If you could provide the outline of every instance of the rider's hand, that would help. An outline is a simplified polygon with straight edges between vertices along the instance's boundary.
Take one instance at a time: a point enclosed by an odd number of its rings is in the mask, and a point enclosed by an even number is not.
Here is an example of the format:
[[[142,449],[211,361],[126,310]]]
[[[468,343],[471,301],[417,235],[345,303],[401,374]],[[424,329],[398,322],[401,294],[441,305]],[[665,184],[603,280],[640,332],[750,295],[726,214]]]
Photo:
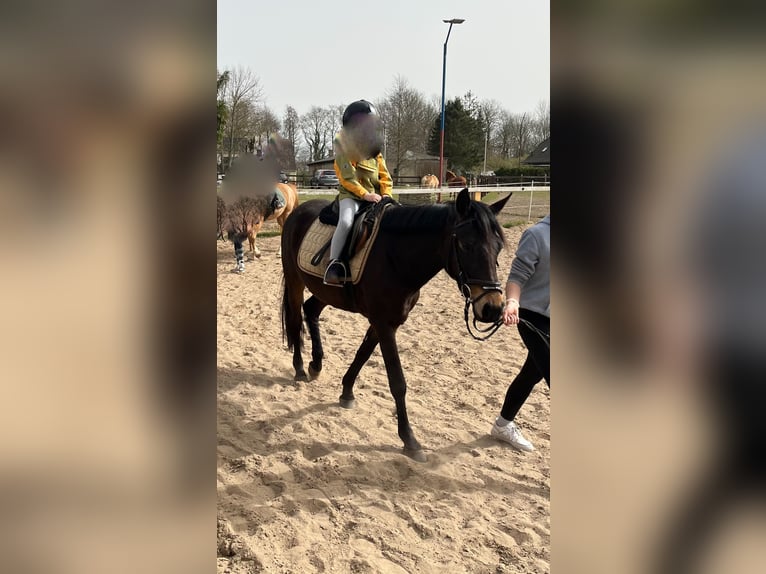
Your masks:
[[[519,323],[519,302],[515,299],[512,298],[507,300],[506,305],[503,312],[503,323],[507,326],[514,325]]]
[[[381,196],[375,193],[368,193],[363,196],[363,200],[370,202],[376,203],[380,201],[382,199]]]

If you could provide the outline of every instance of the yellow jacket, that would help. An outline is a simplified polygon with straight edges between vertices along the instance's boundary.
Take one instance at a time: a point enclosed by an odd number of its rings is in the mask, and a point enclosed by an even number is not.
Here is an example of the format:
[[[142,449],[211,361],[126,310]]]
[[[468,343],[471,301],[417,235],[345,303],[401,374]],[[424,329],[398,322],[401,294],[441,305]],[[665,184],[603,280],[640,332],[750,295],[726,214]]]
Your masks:
[[[377,193],[382,196],[391,196],[392,190],[392,179],[388,171],[384,159],[380,153],[376,157],[355,161],[348,157],[343,146],[342,136],[338,134],[334,141],[335,158],[334,168],[339,180],[339,199],[352,198],[360,200],[366,193]]]

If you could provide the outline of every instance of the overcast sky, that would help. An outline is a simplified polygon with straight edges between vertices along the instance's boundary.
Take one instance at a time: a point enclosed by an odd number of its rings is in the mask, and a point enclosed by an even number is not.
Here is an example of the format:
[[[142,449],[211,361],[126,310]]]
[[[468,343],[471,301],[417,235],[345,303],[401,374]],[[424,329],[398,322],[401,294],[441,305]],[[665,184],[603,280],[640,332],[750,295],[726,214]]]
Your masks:
[[[375,102],[384,96],[396,75],[400,75],[428,98],[441,96],[443,45],[449,26],[442,19],[465,18],[464,24],[453,26],[448,45],[446,89],[447,99],[472,91],[479,99],[495,99],[509,112],[533,111],[540,100],[549,101],[550,52],[549,0],[386,0],[378,2],[335,0],[320,2],[305,0],[218,0],[218,43],[217,60],[219,70],[248,66],[260,79],[267,105],[282,119],[286,105],[292,105],[302,115],[313,105],[322,106],[344,104],[363,98]]]

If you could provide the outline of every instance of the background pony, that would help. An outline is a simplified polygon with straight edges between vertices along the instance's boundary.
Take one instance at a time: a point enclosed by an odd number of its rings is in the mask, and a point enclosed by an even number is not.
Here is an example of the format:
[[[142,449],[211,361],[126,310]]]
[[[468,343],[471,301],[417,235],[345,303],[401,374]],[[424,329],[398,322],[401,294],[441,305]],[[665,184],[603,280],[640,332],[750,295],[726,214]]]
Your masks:
[[[458,176],[453,172],[447,169],[445,177],[445,180],[448,187],[462,188],[467,186],[467,180],[462,176]]]

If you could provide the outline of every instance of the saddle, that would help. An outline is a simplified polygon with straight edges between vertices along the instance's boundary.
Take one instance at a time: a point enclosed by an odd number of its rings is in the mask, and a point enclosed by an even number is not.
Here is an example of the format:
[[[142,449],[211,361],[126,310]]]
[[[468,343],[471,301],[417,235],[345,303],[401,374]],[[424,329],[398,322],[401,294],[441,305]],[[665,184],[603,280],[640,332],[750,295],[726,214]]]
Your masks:
[[[349,236],[342,253],[341,258],[349,264],[350,274],[347,280],[355,284],[359,281],[370,249],[377,233],[381,216],[387,208],[399,204],[389,197],[385,197],[378,203],[365,202],[356,215]],[[300,247],[298,259],[299,267],[306,272],[322,278],[329,260],[329,250],[333,234],[338,221],[338,197],[332,203],[323,209],[306,234]]]

